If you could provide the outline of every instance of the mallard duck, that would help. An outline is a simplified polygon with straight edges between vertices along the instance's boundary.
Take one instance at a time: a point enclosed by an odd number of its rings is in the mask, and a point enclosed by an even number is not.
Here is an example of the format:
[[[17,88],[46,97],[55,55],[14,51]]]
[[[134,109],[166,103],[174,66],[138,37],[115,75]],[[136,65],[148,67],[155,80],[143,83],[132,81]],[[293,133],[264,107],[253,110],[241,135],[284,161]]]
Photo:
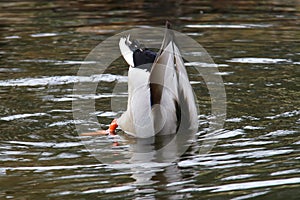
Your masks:
[[[136,40],[128,36],[120,38],[119,45],[122,56],[129,65],[128,76],[128,100],[127,109],[118,119],[114,119],[110,125],[109,129],[101,133],[114,135],[115,131],[118,126],[126,133],[135,137],[141,138],[145,138],[157,135],[165,135],[174,134],[178,132],[187,130],[194,131],[198,130],[197,115],[197,110],[193,93],[179,48],[175,40],[175,33],[170,29],[170,25],[167,21],[164,38],[160,49],[157,53],[147,48]]]

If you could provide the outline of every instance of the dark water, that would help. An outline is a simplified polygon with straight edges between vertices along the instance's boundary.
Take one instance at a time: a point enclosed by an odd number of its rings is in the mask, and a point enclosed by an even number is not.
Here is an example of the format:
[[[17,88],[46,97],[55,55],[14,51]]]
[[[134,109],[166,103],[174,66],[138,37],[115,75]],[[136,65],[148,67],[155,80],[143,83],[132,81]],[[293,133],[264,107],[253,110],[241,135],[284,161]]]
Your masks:
[[[299,90],[300,78],[300,4],[298,0],[280,1],[219,1],[165,1],[161,3],[128,1],[124,3],[113,1],[45,1],[1,1],[0,6],[0,59],[0,199],[236,199],[298,199],[300,195],[300,94]],[[72,101],[79,100],[73,95],[73,86],[79,79],[77,72],[84,59],[93,48],[108,37],[131,28],[150,26],[162,26],[167,19],[173,22],[174,29],[188,35],[199,42],[209,53],[216,63],[224,81],[227,98],[227,120],[216,145],[206,156],[188,152],[175,163],[141,162],[137,165],[122,165],[117,162],[110,164],[103,164],[89,153],[75,129],[75,123],[89,123],[73,120]],[[126,80],[124,74],[128,68],[121,60],[114,63],[106,72],[107,76],[101,79],[102,83],[91,97],[96,100],[96,115],[103,129],[118,114],[110,109],[111,93],[117,78]],[[205,84],[202,80],[192,85],[198,95],[200,114],[200,129],[195,146],[201,146],[211,115],[211,100]],[[103,137],[85,139],[84,142],[97,140],[101,144],[106,144],[105,151],[114,150],[130,158],[129,142],[125,140],[120,147],[112,147],[112,140]]]

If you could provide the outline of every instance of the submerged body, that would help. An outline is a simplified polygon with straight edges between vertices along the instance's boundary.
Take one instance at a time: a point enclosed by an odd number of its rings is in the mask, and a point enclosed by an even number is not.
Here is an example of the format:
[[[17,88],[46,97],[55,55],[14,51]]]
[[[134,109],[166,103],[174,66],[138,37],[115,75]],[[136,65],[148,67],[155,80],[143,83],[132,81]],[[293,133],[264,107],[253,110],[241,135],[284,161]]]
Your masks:
[[[147,138],[156,135],[168,135],[177,133],[179,131],[185,131],[194,132],[198,129],[197,116],[197,110],[193,93],[179,49],[175,41],[175,37],[172,30],[166,29],[163,43],[160,50],[157,54],[145,48],[134,40],[130,40],[130,36],[121,38],[119,44],[122,55],[129,65],[128,78],[128,99],[127,110],[116,121],[123,131],[133,136],[141,138]]]

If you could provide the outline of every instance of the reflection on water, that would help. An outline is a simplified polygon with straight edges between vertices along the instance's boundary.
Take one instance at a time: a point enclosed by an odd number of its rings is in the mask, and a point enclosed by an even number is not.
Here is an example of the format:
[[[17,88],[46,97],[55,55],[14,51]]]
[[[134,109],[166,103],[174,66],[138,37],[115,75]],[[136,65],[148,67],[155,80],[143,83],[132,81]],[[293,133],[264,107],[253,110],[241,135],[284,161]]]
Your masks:
[[[270,0],[261,2],[251,1],[187,1],[137,2],[131,1],[121,4],[114,1],[77,1],[33,1],[2,2],[0,16],[1,33],[0,40],[0,161],[0,199],[185,199],[298,199],[300,181],[299,148],[300,144],[299,65],[299,2],[295,0],[282,1]],[[126,93],[111,93],[116,82],[127,83],[125,74],[127,67],[123,60],[116,60],[104,74],[87,77],[76,76],[80,64],[91,64],[83,61],[89,52],[98,44],[109,36],[134,27],[161,26],[166,19],[173,21],[175,29],[190,36],[203,45],[213,58],[218,67],[226,88],[227,102],[227,117],[225,126],[215,138],[219,141],[212,151],[207,154],[197,154],[206,139],[210,120],[214,117],[211,113],[211,101],[207,87],[202,78],[190,70],[191,82],[198,100],[200,109],[199,122],[200,131],[196,136],[196,141],[183,156],[177,157],[175,148],[162,154],[157,154],[158,145],[151,140],[135,141],[121,134],[117,138],[97,137],[78,137],[74,124],[84,124],[89,125],[90,121],[74,120],[71,103],[78,100],[94,99],[97,112],[90,115],[96,115],[102,128],[106,128],[108,123],[123,110],[111,110],[110,105],[114,97],[121,101],[127,97]],[[102,82],[98,86],[96,94],[80,95],[73,95],[73,84],[80,81],[91,83]],[[94,153],[86,148],[86,144],[94,144]],[[188,70],[195,66],[203,63],[187,63]],[[114,160],[108,164],[98,161],[105,158]],[[190,52],[190,55],[201,56],[198,52]],[[94,158],[96,152],[102,159]],[[170,157],[175,158],[176,162],[170,162]],[[142,150],[149,154],[138,154]],[[117,139],[119,146],[113,146]]]

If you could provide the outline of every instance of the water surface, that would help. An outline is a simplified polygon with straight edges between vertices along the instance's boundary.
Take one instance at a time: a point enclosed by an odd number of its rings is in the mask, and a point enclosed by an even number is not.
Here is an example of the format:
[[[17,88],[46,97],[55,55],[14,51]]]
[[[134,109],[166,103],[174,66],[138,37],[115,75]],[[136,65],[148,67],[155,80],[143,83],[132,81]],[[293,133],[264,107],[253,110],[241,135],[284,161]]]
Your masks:
[[[1,2],[0,23],[1,27],[0,74],[0,199],[236,199],[297,199],[300,195],[300,139],[299,135],[300,117],[299,87],[300,63],[299,33],[300,21],[300,4],[297,0],[283,1],[269,0],[264,2],[246,1],[166,1],[162,3],[128,1],[121,4],[114,1],[102,1],[98,3],[91,1],[33,1]],[[190,74],[193,80],[193,86],[199,102],[199,131],[194,148],[181,157],[174,163],[161,163],[134,157],[130,152],[130,142],[122,140],[120,147],[112,147],[113,140],[105,137],[87,138],[83,142],[75,129],[75,123],[90,123],[73,120],[72,101],[77,101],[83,98],[73,95],[73,85],[82,78],[77,75],[77,71],[87,55],[95,46],[108,37],[131,28],[163,25],[167,18],[174,24],[174,29],[190,36],[201,44],[207,50],[214,60],[224,81],[227,98],[227,117],[224,129],[220,131],[218,143],[207,155],[199,155],[195,149],[202,145],[211,115],[211,101],[205,82],[196,74]],[[119,113],[113,112],[110,107],[111,93],[116,81],[127,82],[125,74],[127,67],[123,60],[119,59],[102,75],[98,75],[91,81],[101,81],[96,93],[84,97],[95,99],[97,112],[91,114],[96,115],[103,129]],[[133,160],[138,158],[139,164],[101,163],[87,150],[84,142],[98,141],[103,151],[112,151]],[[118,95],[126,98],[126,93]]]

